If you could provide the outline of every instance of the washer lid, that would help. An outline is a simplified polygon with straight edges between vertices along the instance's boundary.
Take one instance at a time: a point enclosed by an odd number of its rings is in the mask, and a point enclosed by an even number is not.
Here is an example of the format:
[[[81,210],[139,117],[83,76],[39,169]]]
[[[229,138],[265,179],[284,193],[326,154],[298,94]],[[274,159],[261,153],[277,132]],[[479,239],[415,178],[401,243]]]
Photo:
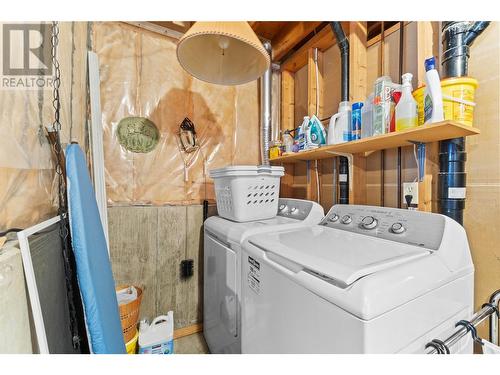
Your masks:
[[[287,259],[320,276],[330,278],[340,284],[349,285],[364,276],[378,272],[408,261],[422,257],[431,253],[429,249],[419,247],[326,227],[315,226],[294,231],[269,233],[249,238],[249,242],[265,251],[275,254]]]
[[[205,229],[212,233],[225,243],[234,242],[239,244],[247,237],[254,234],[271,230],[271,228],[281,227],[285,225],[302,223],[302,221],[287,217],[277,216],[273,218],[264,220],[245,222],[236,222],[217,216],[211,216],[205,222]]]

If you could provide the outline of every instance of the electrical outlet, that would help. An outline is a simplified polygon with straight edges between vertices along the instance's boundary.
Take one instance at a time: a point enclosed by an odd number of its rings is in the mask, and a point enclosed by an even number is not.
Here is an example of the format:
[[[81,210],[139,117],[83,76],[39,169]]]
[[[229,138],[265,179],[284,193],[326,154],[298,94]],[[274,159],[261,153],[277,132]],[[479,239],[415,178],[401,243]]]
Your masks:
[[[413,182],[405,183],[407,182],[403,183],[403,198],[402,196],[403,207],[406,207],[407,203],[405,197],[408,195],[412,195],[411,206],[414,207],[418,206],[418,182]]]

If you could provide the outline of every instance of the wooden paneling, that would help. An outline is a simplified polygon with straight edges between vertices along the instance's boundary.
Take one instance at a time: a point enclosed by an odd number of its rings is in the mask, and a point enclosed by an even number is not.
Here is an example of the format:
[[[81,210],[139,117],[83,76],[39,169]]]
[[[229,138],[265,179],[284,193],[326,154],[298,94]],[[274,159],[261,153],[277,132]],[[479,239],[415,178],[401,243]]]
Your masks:
[[[152,318],[170,310],[174,310],[175,329],[202,323],[203,243],[202,237],[203,209],[201,205],[186,206],[136,207],[132,206],[120,207],[110,207],[108,211],[110,226],[110,245],[112,265],[116,284],[136,284],[144,287],[144,294],[140,316]],[[194,276],[185,280],[181,280],[180,263],[182,259],[194,259]],[[209,207],[209,216],[216,214],[215,205]]]
[[[186,246],[186,252],[185,259],[194,259],[194,268],[193,273],[195,276],[190,278],[184,282],[185,289],[187,289],[186,294],[186,299],[184,308],[186,311],[186,324],[190,324],[203,321],[203,285],[201,281],[203,280],[203,207],[197,205],[193,206],[187,206]]]
[[[294,198],[293,191],[294,169],[294,164],[282,164],[285,169],[285,173],[283,177],[281,178],[280,187],[280,195],[281,197],[290,198]]]
[[[417,87],[425,83],[425,69],[424,62],[426,58],[433,56],[434,49],[433,48],[434,40],[434,36],[433,31],[432,22],[426,21],[418,21],[417,24],[417,62],[418,66],[416,79]]]
[[[295,73],[294,98],[294,104],[295,102],[294,111],[295,127],[299,126],[302,122],[304,116],[308,115],[308,70],[307,65]]]
[[[156,266],[157,262],[157,244],[158,212],[156,208],[148,207],[116,207],[108,209],[110,253],[114,277],[116,285],[127,284],[137,285],[143,288],[143,295],[141,309],[141,316],[153,317],[156,313],[156,285],[155,280],[157,276]]]
[[[338,112],[338,106],[341,99],[341,60],[339,47],[335,44],[323,53],[323,90],[324,94],[323,105],[323,111],[322,118],[329,118],[334,114]]]
[[[308,74],[307,81],[307,104],[308,116],[311,117],[315,114],[318,118],[322,118],[324,93],[323,90],[323,53],[317,48],[313,48],[308,51],[307,74]],[[321,184],[320,163],[319,161],[312,161],[307,164],[307,179],[306,196],[308,200],[312,200],[318,202],[320,201],[320,188]]]
[[[295,77],[294,73],[287,71],[282,71],[281,82],[282,87],[281,92],[281,131],[295,129],[295,82]]]
[[[437,191],[437,174],[439,170],[439,149],[437,144],[429,144],[426,146],[425,165],[425,173],[423,181],[419,182],[419,210],[431,212],[433,207],[432,200],[436,201],[436,195],[432,193]],[[425,82],[425,73],[424,60],[434,54],[434,42],[435,40],[432,22],[425,21],[419,22],[417,24],[417,73],[416,82],[419,87]]]
[[[308,52],[312,48],[317,48],[322,52],[328,49],[334,45],[336,41],[331,29],[330,25],[326,25],[315,35],[309,40],[282,64],[282,69],[291,71],[295,72],[307,65]],[[342,23],[345,31],[348,25],[347,21]]]
[[[367,89],[368,93],[372,93],[374,88],[374,83],[379,75],[379,66],[378,62],[380,61],[380,52],[381,54],[380,42],[367,48],[367,81],[368,85]]]
[[[367,26],[366,22],[350,22],[348,34],[350,47],[349,50],[350,75],[349,88],[349,98],[352,103],[359,101],[364,101],[367,95]],[[351,173],[349,180],[349,202],[352,204],[366,204],[366,160],[365,155],[357,154],[353,155]]]
[[[323,114],[323,105],[324,95],[323,86],[324,88],[323,79],[323,54],[321,51],[314,49],[310,49],[308,55],[307,76],[308,86],[307,84],[308,92],[307,98],[308,102],[307,107],[308,116],[316,115],[318,118],[322,118]],[[315,66],[317,61],[317,67]]]
[[[330,209],[334,202],[334,184],[333,186],[334,179],[334,175],[333,171],[334,167],[334,162],[335,164],[338,158],[333,158],[329,159],[321,160],[320,167],[321,182],[320,187],[320,203],[325,210],[325,212]]]
[[[477,105],[474,112],[474,125],[481,129],[481,135],[467,140],[467,160],[466,164],[467,180],[467,193],[466,208],[464,214],[464,226],[467,233],[475,267],[475,309],[480,308],[481,304],[487,301],[491,293],[500,288],[500,232],[497,226],[491,223],[496,223],[500,207],[500,109],[498,104],[500,100],[500,26],[498,22],[492,22],[482,35],[477,38],[470,51],[469,70],[469,75],[476,78],[479,83],[475,97]],[[479,335],[487,338],[487,325],[483,324],[479,329]]]
[[[284,135],[284,130],[291,130],[295,128],[295,74],[288,71],[282,71],[281,78],[281,130]],[[280,196],[285,197],[293,197],[293,180],[294,168],[293,164],[284,164],[285,173],[280,182]]]
[[[350,99],[351,103],[359,102],[365,100],[367,95],[367,44],[367,33],[366,22],[350,22],[348,38],[349,36],[350,70]]]
[[[158,279],[157,282],[157,311],[164,314],[170,310],[174,310],[174,318],[176,326],[184,326],[188,325],[187,313],[182,309],[187,303],[188,282],[180,278],[180,260],[185,259],[186,249],[186,239],[187,211],[185,206],[168,206],[158,212],[158,259],[156,271]]]

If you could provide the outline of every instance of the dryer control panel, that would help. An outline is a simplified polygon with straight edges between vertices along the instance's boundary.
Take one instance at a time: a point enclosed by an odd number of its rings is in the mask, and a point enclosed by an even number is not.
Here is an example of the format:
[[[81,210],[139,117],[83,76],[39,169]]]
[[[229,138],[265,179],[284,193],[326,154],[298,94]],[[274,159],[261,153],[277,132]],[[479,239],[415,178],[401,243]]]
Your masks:
[[[278,205],[278,210],[277,215],[279,216],[291,218],[299,220],[305,220],[309,215],[314,208],[314,202],[305,200],[294,199],[280,198]]]
[[[434,250],[438,250],[441,244],[445,223],[445,219],[442,215],[394,208],[356,205],[334,205],[320,223],[320,225],[362,234]]]

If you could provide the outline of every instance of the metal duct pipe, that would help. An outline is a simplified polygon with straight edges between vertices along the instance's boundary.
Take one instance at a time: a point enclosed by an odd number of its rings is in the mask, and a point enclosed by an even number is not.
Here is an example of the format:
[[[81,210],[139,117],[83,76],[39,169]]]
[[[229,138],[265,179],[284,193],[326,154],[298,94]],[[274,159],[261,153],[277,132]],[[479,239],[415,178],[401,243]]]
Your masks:
[[[466,182],[465,163],[467,159],[465,148],[465,138],[458,138],[440,142],[438,188],[438,211],[463,225],[463,211],[465,207],[465,196]],[[468,59],[470,55],[470,47],[474,41],[491,22],[452,21],[443,23],[442,28],[443,35],[442,40],[443,49],[442,62],[443,78],[467,76],[468,72]]]
[[[341,23],[337,21],[330,23],[332,31],[336,38],[341,54],[341,101],[349,101],[349,42],[343,30]],[[339,160],[339,180],[340,194],[339,203],[344,204],[349,204],[349,194],[348,161],[347,157],[341,156]]]
[[[260,94],[261,116],[260,122],[261,126],[261,159],[263,165],[269,165],[269,152],[272,129],[272,116],[271,112],[272,98],[272,63],[260,79]],[[271,57],[272,51],[271,43],[267,41],[262,44]]]

